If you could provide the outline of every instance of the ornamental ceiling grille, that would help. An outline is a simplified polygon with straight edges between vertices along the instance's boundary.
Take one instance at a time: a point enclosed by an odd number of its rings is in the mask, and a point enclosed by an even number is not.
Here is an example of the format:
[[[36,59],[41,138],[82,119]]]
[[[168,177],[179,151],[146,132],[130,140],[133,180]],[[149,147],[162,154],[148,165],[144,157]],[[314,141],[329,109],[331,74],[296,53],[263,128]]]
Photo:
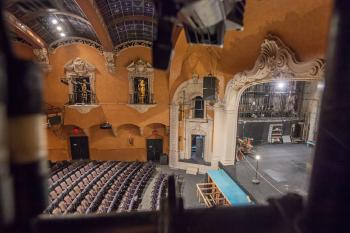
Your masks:
[[[86,16],[74,0],[8,0],[6,3],[6,8],[8,12],[12,14],[37,34],[49,45],[58,41],[70,40],[73,38],[78,38],[90,40],[100,44],[98,38],[94,29],[91,25]]]
[[[94,0],[101,14],[108,29],[110,35],[113,42],[114,47],[126,42],[133,41],[147,41],[152,42],[155,37],[156,33],[156,29],[155,8],[153,0]]]

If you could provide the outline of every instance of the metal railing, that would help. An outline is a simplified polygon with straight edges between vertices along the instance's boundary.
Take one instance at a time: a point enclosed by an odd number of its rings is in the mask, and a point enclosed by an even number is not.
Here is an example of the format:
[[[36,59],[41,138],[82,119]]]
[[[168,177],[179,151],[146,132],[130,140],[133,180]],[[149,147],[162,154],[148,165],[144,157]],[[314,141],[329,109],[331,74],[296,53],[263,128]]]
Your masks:
[[[96,94],[92,93],[88,93],[84,98],[80,93],[72,93],[74,94],[69,94],[69,105],[88,105],[95,104],[97,103],[96,98]]]

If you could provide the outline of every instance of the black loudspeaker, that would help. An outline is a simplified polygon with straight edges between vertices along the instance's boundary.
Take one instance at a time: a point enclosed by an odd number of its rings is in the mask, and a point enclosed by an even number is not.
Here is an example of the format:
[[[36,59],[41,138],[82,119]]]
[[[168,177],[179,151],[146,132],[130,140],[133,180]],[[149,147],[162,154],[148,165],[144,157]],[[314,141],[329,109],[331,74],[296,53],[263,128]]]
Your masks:
[[[216,86],[217,81],[216,77],[210,76],[206,76],[208,77],[204,77],[203,82],[203,99],[206,100],[216,100]]]
[[[48,117],[48,123],[51,125],[56,125],[61,124],[61,116],[59,115],[54,115],[56,116],[52,116]]]

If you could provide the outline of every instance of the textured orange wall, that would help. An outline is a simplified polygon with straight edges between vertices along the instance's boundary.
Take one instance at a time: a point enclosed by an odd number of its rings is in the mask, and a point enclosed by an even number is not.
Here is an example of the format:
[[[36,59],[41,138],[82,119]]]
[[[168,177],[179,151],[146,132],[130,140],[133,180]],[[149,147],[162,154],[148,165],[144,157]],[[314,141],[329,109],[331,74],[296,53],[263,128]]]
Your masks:
[[[117,56],[116,61],[117,72],[113,74],[108,73],[103,55],[98,51],[88,46],[79,44],[80,45],[72,45],[59,48],[49,57],[52,67],[52,71],[46,74],[45,81],[44,96],[46,102],[55,106],[62,107],[68,100],[68,86],[60,82],[60,79],[64,77],[64,65],[73,58],[80,57],[96,67],[96,91],[97,97],[100,107],[93,110],[86,114],[82,114],[73,109],[65,108],[64,121],[64,125],[74,125],[81,128],[89,136],[90,152],[91,158],[96,159],[105,159],[146,160],[146,135],[136,135],[132,128],[122,126],[130,123],[140,128],[144,128],[148,125],[154,123],[160,123],[164,125],[169,125],[168,90],[168,81],[167,74],[163,71],[155,70],[153,87],[157,106],[144,113],[140,113],[126,105],[128,102],[128,92],[129,88],[127,66],[134,60],[138,58],[151,62],[151,50],[147,48],[139,47],[130,48],[123,51]],[[66,138],[58,139],[48,133],[49,137],[49,158],[57,160],[58,156],[66,160],[69,156],[67,139],[70,132],[68,134]],[[111,130],[100,130],[99,125],[106,121],[111,123],[116,134]],[[128,138],[131,134],[135,140],[133,145],[128,145]],[[164,136],[164,145],[167,145],[168,136]],[[166,146],[164,151],[168,153],[168,146]]]
[[[170,99],[171,99],[177,87],[184,81],[190,78],[193,72],[199,73],[201,77],[211,72],[219,77],[224,82],[223,87],[237,73],[252,68],[260,51],[260,46],[267,34],[271,33],[280,37],[284,43],[294,51],[300,61],[304,61],[319,57],[324,58],[327,44],[329,24],[333,0],[295,0],[291,1],[271,0],[265,0],[263,1],[247,1],[246,10],[244,21],[244,31],[235,31],[227,32],[225,35],[223,48],[202,46],[200,45],[188,45],[185,39],[185,35],[182,31],[175,46],[175,53],[171,66],[169,79],[170,87]],[[220,97],[223,97],[223,92],[219,91]]]
[[[101,106],[86,114],[81,114],[71,109],[65,109],[64,124],[79,127],[89,136],[91,157],[95,159],[105,159],[146,160],[146,138],[152,138],[148,124],[156,128],[161,125],[160,135],[164,140],[164,151],[168,153],[168,133],[164,128],[169,125],[169,103],[177,87],[183,82],[191,78],[193,73],[199,74],[201,78],[210,72],[219,78],[219,96],[223,98],[226,83],[237,73],[252,68],[260,51],[260,46],[268,32],[279,36],[285,44],[293,50],[300,61],[304,61],[317,57],[325,57],[328,34],[329,21],[332,8],[332,0],[295,0],[291,1],[271,0],[257,1],[247,1],[244,32],[231,31],[226,33],[225,40],[223,48],[211,46],[189,45],[182,30],[174,46],[174,53],[168,72],[155,70],[154,89],[157,106],[142,114],[127,106],[128,96],[128,83],[126,66],[139,57],[151,63],[151,50],[147,48],[135,47],[124,50],[116,58],[117,71],[114,75],[107,72],[103,55],[95,49],[85,45],[72,45],[59,48],[49,56],[53,71],[46,73],[44,95],[46,102],[61,108],[68,100],[68,87],[59,81],[64,75],[64,65],[71,59],[78,57],[85,59],[96,67],[96,88],[97,98]],[[71,131],[67,128],[62,134],[48,130],[49,157],[54,160],[66,159],[70,158],[67,140]],[[18,55],[31,60],[34,56],[32,50],[27,46],[16,42],[14,46]],[[98,125],[105,121],[110,122],[113,126],[113,130],[100,130]],[[134,139],[134,144],[130,145],[128,141],[129,136]]]
[[[33,52],[33,50],[29,45],[18,42],[13,42],[12,45],[12,47],[16,55],[21,58],[28,60],[34,60],[35,56]]]

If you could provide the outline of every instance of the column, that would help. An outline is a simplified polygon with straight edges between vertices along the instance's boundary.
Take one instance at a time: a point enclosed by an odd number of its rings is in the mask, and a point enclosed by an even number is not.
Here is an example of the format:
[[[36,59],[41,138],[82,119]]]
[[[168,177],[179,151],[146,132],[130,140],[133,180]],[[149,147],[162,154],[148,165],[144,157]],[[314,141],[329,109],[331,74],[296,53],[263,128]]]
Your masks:
[[[222,146],[224,150],[222,156],[221,154],[220,162],[224,165],[233,165],[234,163],[235,151],[236,144],[237,124],[237,115],[238,111],[236,110],[231,109],[228,109],[224,110],[224,125],[223,136],[225,137],[223,141],[224,142]]]
[[[221,104],[215,104],[214,109],[214,121],[213,128],[214,126],[213,139],[213,148],[212,161],[211,159],[212,166],[217,166],[218,162],[220,159],[224,154],[224,138],[225,140],[224,133],[225,126],[224,123],[224,106]]]
[[[177,168],[178,154],[178,114],[179,106],[172,104],[170,107],[170,127],[169,146],[169,166],[173,168]]]
[[[322,94],[322,87],[319,87],[318,83],[317,85],[315,85],[311,100],[310,101],[308,110],[310,115],[309,121],[310,129],[309,127],[308,137],[308,141],[316,141],[317,134],[318,128],[318,124],[320,105],[320,101]]]

